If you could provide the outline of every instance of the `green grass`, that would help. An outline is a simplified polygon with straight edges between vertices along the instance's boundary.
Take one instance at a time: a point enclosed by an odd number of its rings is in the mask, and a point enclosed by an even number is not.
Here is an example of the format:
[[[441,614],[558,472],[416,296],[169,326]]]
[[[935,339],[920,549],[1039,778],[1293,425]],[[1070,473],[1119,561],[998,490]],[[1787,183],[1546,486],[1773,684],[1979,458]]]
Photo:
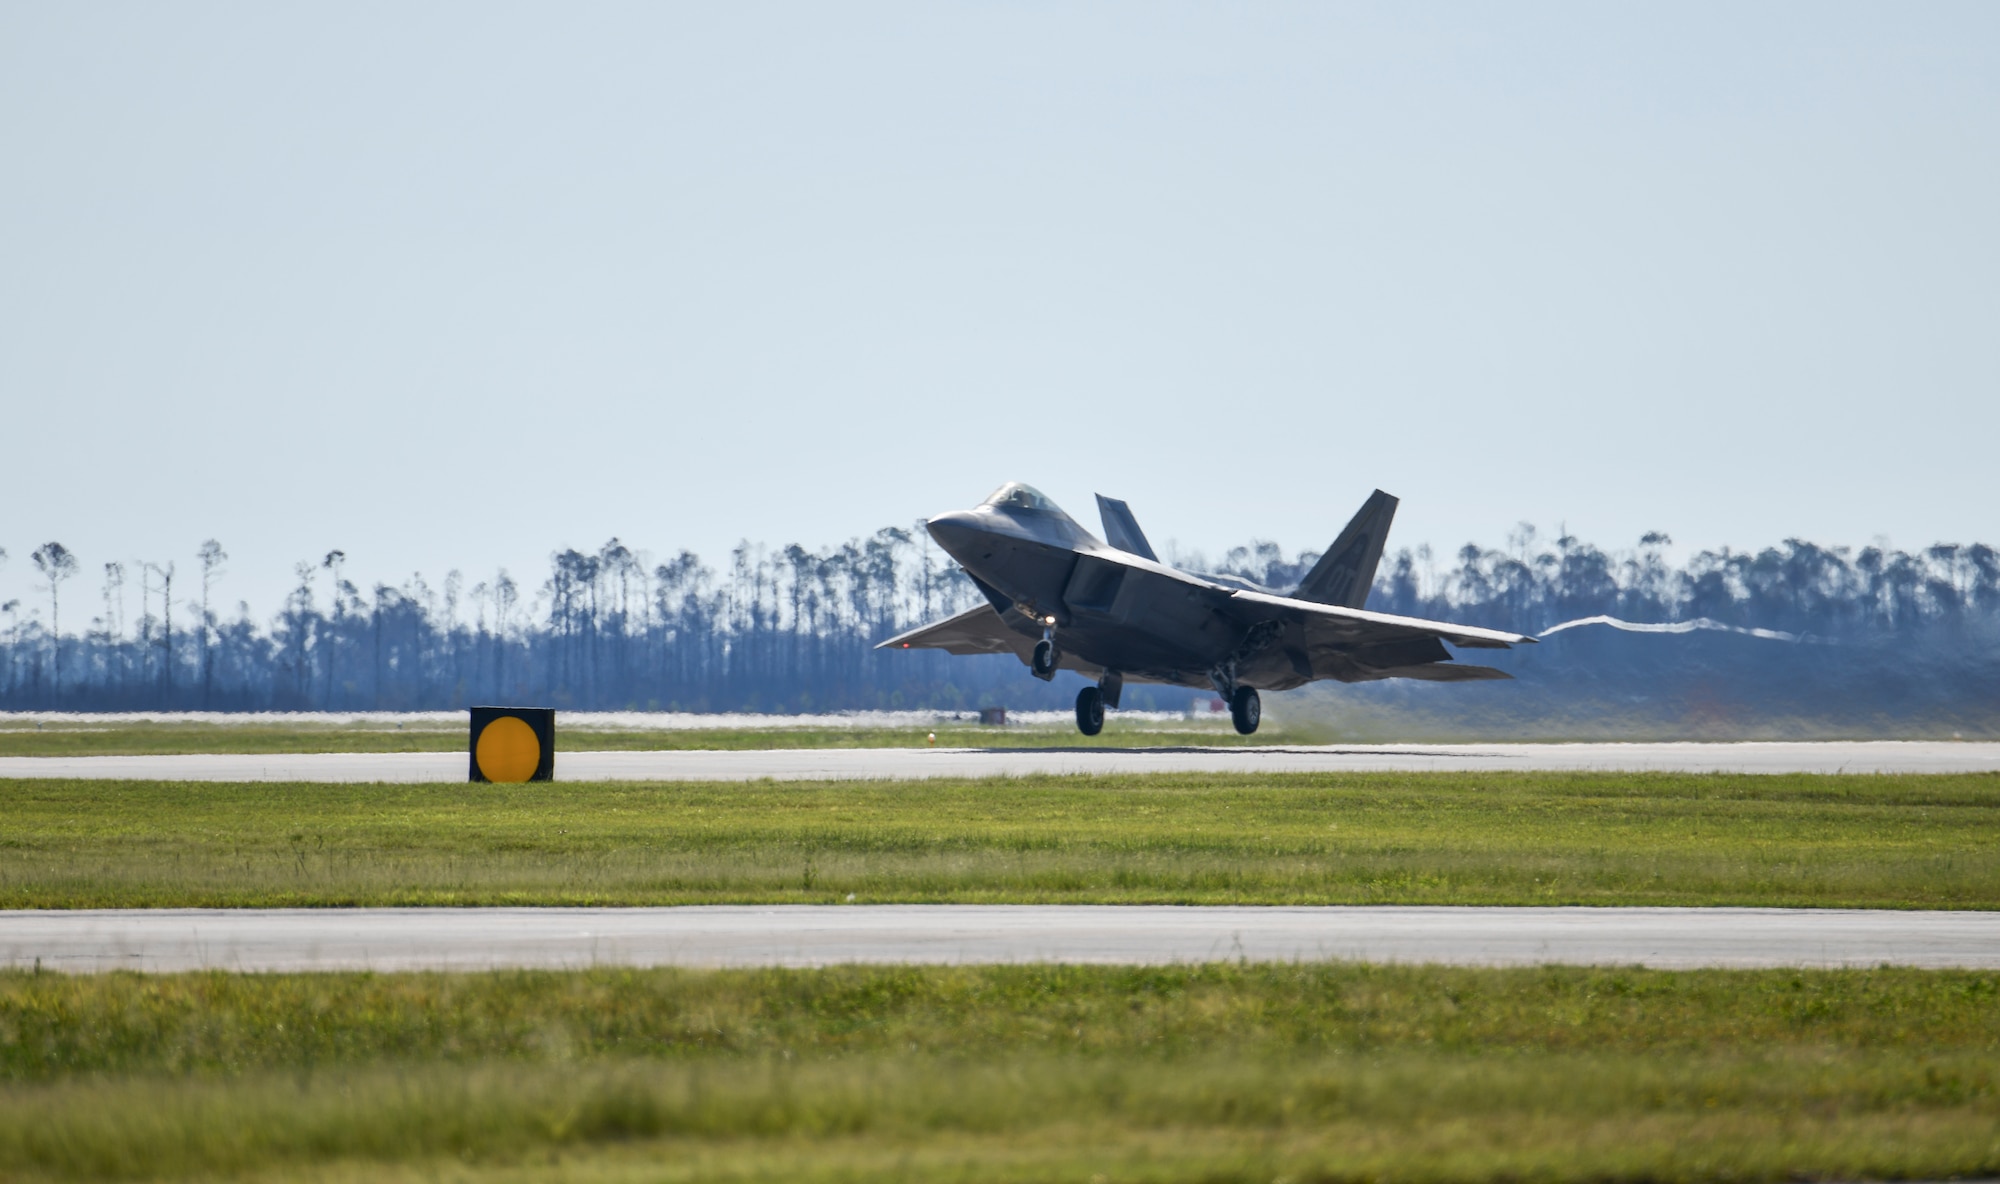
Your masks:
[[[1159,1179],[1657,1180],[1944,1177],[2000,1171],[2000,975],[1906,970],[1730,972],[1223,964],[1173,968],[1025,967],[447,974],[68,976],[0,973],[0,1178],[248,1177],[292,1179]]]
[[[1198,744],[1205,746],[1331,742],[1324,729],[1289,731],[1275,722],[1249,738],[1235,734],[1225,718],[1181,721],[1109,720],[1101,737],[1086,740],[1069,723],[983,727],[973,723],[904,728],[724,728],[669,730],[568,727],[558,717],[557,751],[762,750],[766,749],[924,747],[933,733],[938,747],[1152,746]],[[66,756],[237,753],[410,752],[467,751],[467,726],[419,721],[400,726],[384,724],[146,722],[64,723],[12,723],[0,727],[0,756]]]
[[[37,780],[0,782],[0,907],[564,904],[887,901],[971,902],[1612,904],[2000,908],[2000,775],[1890,776],[1411,773],[1080,777],[925,782],[467,785],[236,784]]]

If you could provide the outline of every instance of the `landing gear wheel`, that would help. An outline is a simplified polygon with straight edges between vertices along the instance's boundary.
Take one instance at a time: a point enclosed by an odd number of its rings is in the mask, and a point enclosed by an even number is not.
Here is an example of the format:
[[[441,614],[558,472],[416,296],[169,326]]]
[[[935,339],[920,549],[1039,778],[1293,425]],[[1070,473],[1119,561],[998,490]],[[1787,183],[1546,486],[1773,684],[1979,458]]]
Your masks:
[[[1094,736],[1100,733],[1104,722],[1104,701],[1102,693],[1098,687],[1092,685],[1083,687],[1078,693],[1075,704],[1075,713],[1077,725],[1081,733],[1087,736]]]
[[[1248,735],[1257,732],[1261,717],[1261,706],[1258,692],[1252,687],[1239,687],[1230,698],[1230,708],[1233,725],[1239,734]]]
[[[1031,665],[1031,671],[1035,676],[1045,681],[1052,680],[1056,672],[1059,660],[1059,656],[1051,639],[1044,638],[1035,645]]]

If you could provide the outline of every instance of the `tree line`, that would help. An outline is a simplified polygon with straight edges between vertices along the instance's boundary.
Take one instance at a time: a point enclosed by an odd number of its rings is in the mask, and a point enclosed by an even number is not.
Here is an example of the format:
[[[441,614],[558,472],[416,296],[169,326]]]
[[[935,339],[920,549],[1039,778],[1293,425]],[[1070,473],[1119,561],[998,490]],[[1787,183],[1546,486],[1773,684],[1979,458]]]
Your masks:
[[[1664,557],[1673,540],[1663,532],[1648,532],[1629,550],[1609,551],[1564,533],[1549,540],[1525,522],[1496,550],[1468,544],[1442,565],[1427,545],[1385,557],[1369,601],[1370,609],[1534,632],[1568,621],[1602,614],[1638,622],[1666,623],[1705,618],[1725,625],[1781,631],[1826,641],[1864,642],[1890,638],[1932,625],[2000,622],[2000,551],[1986,544],[1939,544],[1916,551],[1823,546],[1795,538],[1758,551],[1703,550],[1676,567]],[[1229,550],[1219,568],[1276,588],[1294,586],[1319,556],[1308,550],[1289,562],[1271,542]]]
[[[456,570],[435,585],[418,574],[399,584],[356,585],[341,549],[294,565],[295,585],[272,617],[217,610],[229,555],[216,539],[203,542],[184,571],[173,562],[101,562],[94,595],[83,595],[84,561],[57,541],[30,551],[38,599],[0,603],[0,707],[15,710],[406,710],[455,708],[482,701],[542,702],[565,708],[785,712],[863,709],[1065,706],[1071,689],[1035,682],[1013,658],[957,658],[931,651],[873,651],[876,641],[976,604],[972,583],[916,529],[890,527],[832,548],[740,544],[718,569],[687,550],[659,562],[613,538],[593,551],[555,551],[546,578],[523,585],[504,570],[470,583]],[[1795,539],[1759,551],[1703,550],[1678,566],[1667,561],[1668,537],[1650,532],[1631,548],[1606,550],[1565,534],[1547,539],[1525,524],[1500,549],[1468,544],[1446,559],[1421,546],[1385,558],[1369,606],[1384,611],[1535,632],[1597,614],[1644,622],[1708,620],[1820,641],[1993,665],[2000,656],[2000,554],[1992,546],[1943,544],[1915,551],[1826,547]],[[1209,561],[1200,554],[1169,555],[1177,564],[1290,588],[1319,556],[1258,541]],[[1127,706],[1185,706],[1186,690],[1131,687]],[[1753,655],[1763,678],[1792,658],[1768,647]],[[1601,684],[1603,654],[1574,653]],[[1562,657],[1543,654],[1542,678],[1558,675]]]

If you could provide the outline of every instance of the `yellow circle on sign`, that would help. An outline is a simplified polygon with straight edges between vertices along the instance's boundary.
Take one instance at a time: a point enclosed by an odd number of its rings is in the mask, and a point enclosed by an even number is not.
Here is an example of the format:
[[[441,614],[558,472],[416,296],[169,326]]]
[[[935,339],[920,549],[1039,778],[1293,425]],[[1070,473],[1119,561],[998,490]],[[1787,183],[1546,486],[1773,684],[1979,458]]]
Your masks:
[[[475,749],[475,758],[482,775],[490,782],[526,782],[532,778],[541,762],[541,746],[533,728],[518,717],[508,716],[495,719],[482,730]]]

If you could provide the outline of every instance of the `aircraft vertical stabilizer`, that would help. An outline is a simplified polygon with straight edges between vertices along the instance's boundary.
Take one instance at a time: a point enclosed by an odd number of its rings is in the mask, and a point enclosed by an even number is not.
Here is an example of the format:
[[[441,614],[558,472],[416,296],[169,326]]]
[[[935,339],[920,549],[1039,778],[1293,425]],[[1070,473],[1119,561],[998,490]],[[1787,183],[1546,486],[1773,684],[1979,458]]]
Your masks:
[[[1119,549],[1158,563],[1157,557],[1137,523],[1126,502],[1096,494],[1107,543]]]
[[[1364,608],[1399,500],[1377,488],[1293,593],[1298,599],[1356,609]]]

